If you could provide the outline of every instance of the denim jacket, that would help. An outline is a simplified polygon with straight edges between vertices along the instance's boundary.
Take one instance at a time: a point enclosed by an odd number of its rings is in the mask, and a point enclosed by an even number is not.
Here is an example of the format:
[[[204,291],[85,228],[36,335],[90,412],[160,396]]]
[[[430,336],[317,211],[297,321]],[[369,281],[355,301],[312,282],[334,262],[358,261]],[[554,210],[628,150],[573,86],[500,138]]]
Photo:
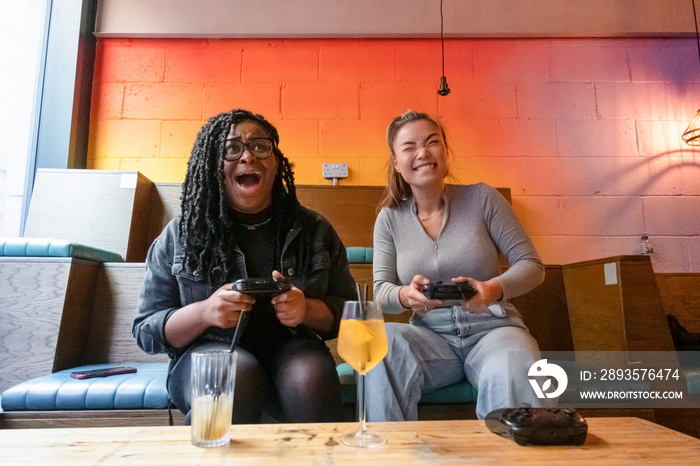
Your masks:
[[[138,345],[148,354],[167,353],[174,363],[188,348],[174,348],[167,343],[164,331],[166,321],[177,310],[191,303],[207,299],[217,288],[184,266],[184,252],[178,236],[179,216],[171,221],[150,247],[146,261],[146,274],[139,298],[132,329]],[[327,334],[318,334],[323,339],[336,338],[344,301],[353,299],[355,282],[350,273],[345,248],[334,229],[326,219],[316,212],[301,206],[281,246],[279,270],[289,282],[301,289],[306,297],[321,299],[331,310],[334,320],[333,330]],[[236,246],[231,253],[237,256],[236,279],[247,277],[244,255]],[[211,327],[192,343],[204,340],[222,340],[222,329]],[[302,228],[308,228],[312,239],[304,242],[299,239]],[[303,264],[302,257],[311,258]]]

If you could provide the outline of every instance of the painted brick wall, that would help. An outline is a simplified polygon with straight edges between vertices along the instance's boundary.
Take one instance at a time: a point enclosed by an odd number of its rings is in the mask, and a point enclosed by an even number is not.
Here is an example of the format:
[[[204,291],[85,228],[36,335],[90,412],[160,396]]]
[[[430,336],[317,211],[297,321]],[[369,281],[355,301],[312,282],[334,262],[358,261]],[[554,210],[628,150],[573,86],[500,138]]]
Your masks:
[[[654,265],[657,272],[700,272],[700,153],[687,148],[679,137],[700,104],[700,66],[694,39],[452,39],[445,43],[446,73],[452,93],[443,98],[435,93],[441,73],[439,40],[309,40],[103,39],[98,41],[89,152],[89,169],[138,170],[154,181],[182,182],[195,134],[208,117],[233,108],[246,108],[265,115],[280,129],[282,151],[293,161],[298,184],[327,184],[321,175],[321,163],[344,162],[349,164],[348,185],[384,185],[387,155],[384,132],[392,118],[410,108],[434,114],[444,122],[454,154],[453,172],[461,183],[483,182],[512,189],[513,205],[547,263],[564,263],[621,254],[636,254],[640,235],[649,234],[656,249]]]

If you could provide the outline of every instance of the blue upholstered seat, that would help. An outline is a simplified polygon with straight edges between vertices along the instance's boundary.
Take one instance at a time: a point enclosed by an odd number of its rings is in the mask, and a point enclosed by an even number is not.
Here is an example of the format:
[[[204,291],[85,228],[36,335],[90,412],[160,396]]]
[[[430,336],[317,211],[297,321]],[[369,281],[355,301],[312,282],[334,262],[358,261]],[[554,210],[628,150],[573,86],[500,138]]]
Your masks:
[[[133,364],[119,363],[137,368],[137,373],[82,380],[70,378],[71,371],[109,367],[116,364],[104,364],[83,366],[35,378],[11,387],[3,393],[0,401],[3,409],[7,411],[38,410],[141,409],[162,409],[168,407],[168,397],[166,383],[168,363]],[[23,238],[0,239],[0,255],[25,256],[78,257],[109,261],[121,261],[121,257],[108,251],[58,240],[44,240]],[[458,404],[474,402],[476,398],[476,390],[465,381],[424,394],[421,403],[444,404]],[[352,369],[346,362],[336,367],[341,380],[344,403],[349,404],[356,402],[356,384]],[[372,263],[373,249],[362,247],[348,247],[347,252],[349,263]]]
[[[168,405],[168,397],[166,385],[168,363],[128,364],[120,364],[137,368],[136,373],[81,380],[70,377],[70,373],[74,371],[109,367],[115,364],[88,365],[61,371],[29,380],[7,389],[2,395],[1,400],[2,409],[6,411],[77,410],[144,409],[165,409]],[[447,387],[423,394],[421,403],[432,404],[459,404],[475,402],[477,393],[470,384],[465,381]],[[355,379],[352,369],[346,362],[337,367],[344,403],[351,404],[356,401],[356,388]]]
[[[146,409],[162,409],[168,407],[168,397],[166,383],[168,363],[129,364],[121,364],[137,368],[136,373],[80,380],[69,377],[72,371],[105,368],[116,364],[89,365],[61,371],[29,380],[12,387],[3,392],[1,399],[2,409],[6,411],[41,410],[73,410]]]
[[[0,256],[21,257],[70,257],[91,260],[101,262],[122,262],[123,258],[119,254],[99,248],[59,239],[37,238],[12,238],[0,237]]]

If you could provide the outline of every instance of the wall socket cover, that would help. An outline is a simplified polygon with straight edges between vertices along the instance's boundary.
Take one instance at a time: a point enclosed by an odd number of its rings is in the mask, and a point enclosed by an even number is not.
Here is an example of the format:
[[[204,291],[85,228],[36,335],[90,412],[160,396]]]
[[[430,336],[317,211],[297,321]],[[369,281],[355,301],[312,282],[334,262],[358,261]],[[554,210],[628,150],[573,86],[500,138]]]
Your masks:
[[[348,163],[324,163],[322,169],[323,176],[325,179],[342,178],[346,178],[348,175]]]

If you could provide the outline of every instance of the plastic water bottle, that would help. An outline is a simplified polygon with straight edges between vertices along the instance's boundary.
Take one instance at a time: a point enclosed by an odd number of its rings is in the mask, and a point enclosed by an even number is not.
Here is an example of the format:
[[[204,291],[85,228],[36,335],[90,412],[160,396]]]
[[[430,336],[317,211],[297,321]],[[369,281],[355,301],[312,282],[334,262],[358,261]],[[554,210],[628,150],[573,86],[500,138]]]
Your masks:
[[[652,245],[647,235],[641,236],[640,251],[642,255],[647,255],[651,256],[653,254],[654,250]]]

